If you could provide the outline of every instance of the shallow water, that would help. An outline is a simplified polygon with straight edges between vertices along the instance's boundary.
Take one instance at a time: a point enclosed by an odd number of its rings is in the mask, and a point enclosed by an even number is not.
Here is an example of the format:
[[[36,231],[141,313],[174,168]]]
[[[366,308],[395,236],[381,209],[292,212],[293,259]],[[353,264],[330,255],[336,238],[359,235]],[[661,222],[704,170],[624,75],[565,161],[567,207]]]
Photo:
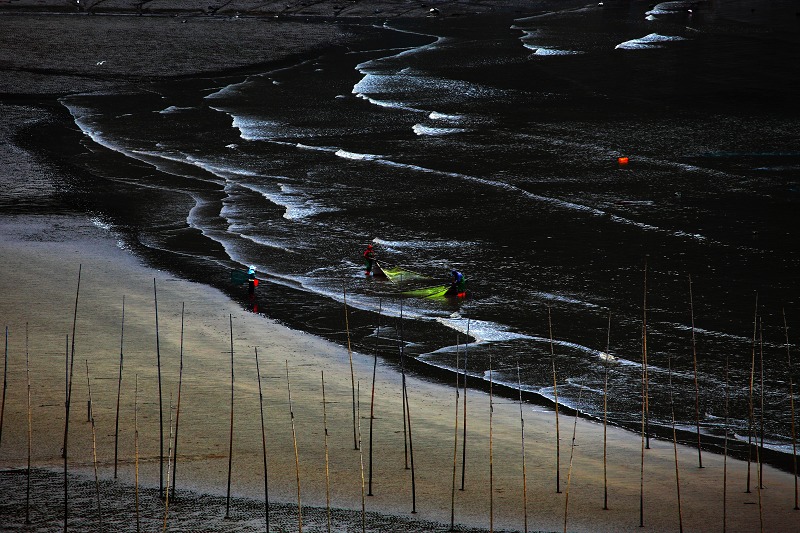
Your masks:
[[[643,326],[646,321],[648,424],[654,429],[670,426],[673,402],[679,428],[695,432],[695,352],[701,432],[721,436],[726,418],[738,439],[748,440],[751,377],[756,421],[763,411],[766,445],[791,453],[787,351],[783,311],[789,324],[790,354],[796,360],[800,251],[796,210],[800,201],[797,93],[798,33],[787,16],[768,27],[770,15],[733,10],[730,4],[692,6],[609,4],[524,18],[497,17],[388,22],[381,27],[348,28],[366,37],[347,50],[337,48],[273,71],[161,83],[126,94],[77,95],[62,100],[88,138],[80,163],[104,179],[87,186],[86,202],[98,223],[123,236],[133,249],[184,275],[200,278],[230,291],[229,269],[254,264],[263,280],[253,309],[341,343],[345,342],[343,299],[347,299],[352,340],[357,351],[398,360],[399,351],[431,366],[415,365],[416,371],[462,367],[466,337],[470,383],[491,379],[536,395],[602,418],[606,371],[609,421],[635,428],[641,419]],[[465,272],[471,293],[467,299],[399,298],[400,291],[445,282],[451,267]],[[391,282],[365,277],[359,254],[371,241],[383,265],[400,265],[428,278]]]

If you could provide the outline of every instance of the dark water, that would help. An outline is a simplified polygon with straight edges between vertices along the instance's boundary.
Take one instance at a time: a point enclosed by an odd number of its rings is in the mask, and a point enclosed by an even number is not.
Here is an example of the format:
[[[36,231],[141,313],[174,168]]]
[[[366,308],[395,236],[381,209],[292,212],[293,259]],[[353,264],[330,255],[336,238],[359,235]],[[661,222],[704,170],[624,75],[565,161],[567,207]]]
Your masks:
[[[789,2],[754,11],[731,3],[689,5],[670,2],[653,9],[642,3],[613,3],[519,19],[502,16],[404,22],[349,29],[363,36],[349,49],[336,49],[263,73],[162,83],[126,94],[91,94],[62,100],[91,141],[81,163],[103,179],[82,192],[98,223],[123,236],[127,245],[180,272],[229,290],[228,269],[253,264],[265,280],[259,289],[258,310],[299,328],[345,343],[343,295],[345,289],[356,350],[371,355],[380,322],[381,356],[398,360],[398,317],[402,311],[405,353],[440,369],[456,368],[456,341],[470,335],[468,367],[473,384],[488,377],[491,360],[492,379],[516,388],[518,370],[523,390],[545,399],[553,398],[553,360],[557,371],[559,402],[602,418],[604,381],[607,369],[609,420],[635,428],[640,421],[644,318],[646,326],[651,428],[669,427],[671,392],[679,428],[695,432],[695,350],[701,427],[708,439],[722,435],[725,419],[725,362],[729,360],[729,424],[738,439],[747,441],[751,370],[754,361],[754,415],[764,414],[765,444],[791,454],[791,420],[784,310],[794,359],[800,315],[800,134],[797,109],[800,22]],[[471,295],[465,300],[398,298],[399,290],[444,282],[451,267],[466,273]],[[359,254],[371,241],[384,265],[400,265],[431,278],[391,283],[364,277]],[[553,359],[547,314],[552,322]]]

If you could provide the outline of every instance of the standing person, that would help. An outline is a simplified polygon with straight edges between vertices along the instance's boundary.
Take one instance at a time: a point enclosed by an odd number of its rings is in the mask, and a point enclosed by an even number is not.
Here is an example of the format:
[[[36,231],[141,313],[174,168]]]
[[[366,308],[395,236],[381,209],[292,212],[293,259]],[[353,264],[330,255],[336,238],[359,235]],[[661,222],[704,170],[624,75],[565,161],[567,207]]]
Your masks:
[[[446,294],[449,295],[455,295],[459,297],[463,297],[466,296],[466,283],[467,281],[464,275],[460,272],[454,269],[451,272],[451,285]]]
[[[369,244],[366,249],[362,254],[364,259],[365,267],[365,275],[368,276],[372,274],[373,267],[375,263],[375,256],[373,246],[372,244]]]
[[[256,273],[255,266],[251,265],[248,270],[248,291],[251,301],[254,297],[255,291],[255,287],[257,286]]]

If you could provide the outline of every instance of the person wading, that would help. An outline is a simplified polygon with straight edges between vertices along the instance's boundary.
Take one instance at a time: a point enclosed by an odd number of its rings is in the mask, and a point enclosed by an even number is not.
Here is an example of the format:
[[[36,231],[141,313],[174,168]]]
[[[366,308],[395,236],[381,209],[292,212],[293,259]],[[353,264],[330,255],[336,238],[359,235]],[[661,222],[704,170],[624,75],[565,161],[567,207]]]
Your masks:
[[[455,295],[459,297],[466,297],[466,283],[467,281],[464,275],[460,272],[456,270],[451,270],[451,285],[447,293],[449,295]]]
[[[248,270],[248,293],[251,300],[254,298],[255,292],[255,288],[257,285],[255,266],[250,266]]]
[[[364,259],[365,269],[365,275],[369,277],[372,273],[375,262],[375,256],[373,246],[372,244],[369,244],[366,249],[362,254]]]

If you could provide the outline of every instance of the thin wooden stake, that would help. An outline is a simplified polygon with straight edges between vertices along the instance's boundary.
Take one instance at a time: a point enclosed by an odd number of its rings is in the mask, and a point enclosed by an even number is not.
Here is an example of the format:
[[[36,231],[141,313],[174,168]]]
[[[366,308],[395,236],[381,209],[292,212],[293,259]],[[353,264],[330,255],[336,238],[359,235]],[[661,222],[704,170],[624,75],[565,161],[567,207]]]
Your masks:
[[[725,414],[724,435],[723,473],[723,533],[726,533],[727,523],[727,470],[729,418],[729,358],[726,352],[725,365],[725,399],[724,410]]]
[[[64,524],[63,531],[66,533],[68,529],[68,439],[71,398],[72,385],[73,379],[75,347],[75,336],[77,317],[77,313],[81,275],[82,265],[79,263],[79,271],[76,292],[76,296],[73,320],[71,354],[69,357],[69,367],[67,391],[67,397],[65,409],[65,427],[62,454],[64,461]],[[69,336],[67,336],[67,342],[69,342]]]
[[[116,406],[115,431],[114,454],[114,479],[117,479],[118,455],[119,420],[119,414],[123,366],[123,350],[124,328],[125,302],[125,297],[123,294],[121,328],[120,347],[119,373],[118,380],[118,392]]]
[[[172,499],[175,500],[176,480],[175,472],[177,464],[179,419],[181,404],[182,381],[183,365],[184,339],[184,322],[185,302],[182,303],[181,322],[180,345],[179,377],[177,403],[176,412],[172,467]]]
[[[527,499],[527,483],[526,464],[525,441],[525,422],[523,412],[522,391],[521,387],[520,366],[518,360],[517,365],[518,388],[519,396],[520,422],[521,434],[522,475],[523,477],[523,503],[524,525],[524,533],[528,532]]]
[[[555,359],[554,350],[554,343],[552,329],[551,309],[548,305],[548,325],[550,341],[550,345],[552,369],[553,376],[555,413],[556,433],[556,493],[561,493],[560,486],[560,437],[559,414],[559,410],[557,386],[557,380]]]
[[[161,368],[159,336],[158,311],[157,301],[156,280],[154,277],[153,281],[154,293],[155,323],[157,362],[158,393],[159,399],[159,434],[160,438],[159,459],[159,498],[164,498],[163,469],[164,434],[163,421],[163,408],[162,391]]]
[[[459,401],[459,373],[460,369],[459,352],[459,341],[457,332],[456,337],[457,342],[456,347],[456,375],[455,398],[454,436],[453,472],[452,475],[451,502],[451,518],[450,531],[455,531],[455,510],[456,475],[457,469],[458,435]]]
[[[646,323],[646,301],[647,291],[646,287],[647,273],[647,261],[645,258],[644,271],[643,322],[642,327],[642,357],[641,402],[642,406],[641,449],[640,484],[640,527],[644,527],[644,457],[645,449],[649,449],[648,422],[647,416],[648,410],[647,358],[647,353],[646,334],[647,330]]]
[[[134,438],[135,460],[135,503],[136,529],[137,533],[140,531],[139,497],[139,444],[138,421],[138,373],[135,376],[135,391],[134,414]]]
[[[92,441],[93,463],[95,480],[96,492],[97,507],[99,531],[103,531],[103,524],[101,506],[99,481],[97,463],[96,436],[96,430],[93,412],[90,411],[90,418],[92,433]],[[89,401],[89,405],[92,406],[92,398],[89,374],[88,358],[85,362],[86,366],[87,385]]]
[[[168,455],[167,456],[167,481],[166,485],[167,489],[165,497],[165,507],[162,533],[166,533],[167,529],[168,513],[169,508],[170,492],[169,488],[170,486],[171,462],[172,454],[172,394],[170,394],[169,409],[170,416],[169,419]]]
[[[331,519],[330,485],[329,461],[328,444],[328,438],[327,415],[325,393],[324,371],[321,371],[322,387],[323,415],[324,437],[325,466],[326,488],[326,501],[327,531],[330,533],[332,524]]]
[[[412,430],[409,398],[406,380],[405,371],[403,371],[402,381],[402,385],[405,401],[405,411],[407,419],[408,437],[408,445],[410,460],[410,464],[412,483],[412,514],[416,514],[416,484],[413,449]],[[402,341],[402,332],[401,334],[401,343]]]
[[[470,327],[470,317],[468,317],[467,328],[464,350],[464,368],[463,391],[464,402],[463,403],[463,417],[462,456],[462,465],[461,486],[460,490],[465,491],[465,485],[466,453],[467,421],[467,394],[468,350]]]
[[[608,373],[610,356],[610,340],[611,318],[611,312],[609,309],[608,319],[607,338],[606,353],[604,369],[604,376],[603,409],[604,413],[603,420],[604,437],[603,442],[603,465],[604,487],[604,502],[603,509],[608,511],[608,490],[607,467],[607,412]]]
[[[762,464],[762,453],[763,447],[756,446],[757,472],[757,482],[758,504],[759,511],[760,531],[763,533],[764,529],[763,505],[762,496],[763,482],[762,477],[763,473]],[[758,322],[759,335],[763,352],[763,339],[761,319],[760,316]],[[762,401],[761,409],[763,414],[763,399]],[[762,367],[762,380],[763,378],[763,365]]]
[[[343,283],[343,295],[345,318],[347,341],[347,346],[350,365],[351,377],[352,399],[353,427],[354,449],[359,449],[356,426],[357,422],[356,417],[356,397],[353,359],[350,336],[348,310],[346,300],[346,285]]]
[[[691,274],[689,274],[689,289],[690,303],[691,325],[691,336],[693,355],[694,374],[695,396],[695,412],[697,439],[698,461],[698,467],[703,469],[702,458],[700,423],[699,404],[699,389],[697,365],[697,357],[695,335],[695,328],[693,306],[692,281]]]
[[[796,424],[796,418],[794,398],[793,373],[788,332],[788,328],[786,318],[785,309],[781,309],[783,318],[786,342],[788,375],[790,396],[791,424],[791,429],[793,453],[794,496],[794,510],[800,510],[800,506],[798,506],[798,480],[797,457]]]
[[[265,529],[266,533],[269,533],[269,509],[268,486],[268,470],[266,445],[265,426],[262,389],[261,378],[258,360],[258,354],[257,347],[255,347],[255,355],[259,393],[261,423],[262,443],[264,470],[264,492],[265,514],[266,524]]]
[[[403,313],[402,298],[401,305],[399,335],[401,354],[402,393],[404,413],[404,425],[407,430],[407,437],[408,451],[406,461],[410,456],[410,466],[412,481],[412,514],[416,514],[416,487],[413,448],[410,408],[405,369],[405,356],[403,340],[403,330],[402,323]],[[408,470],[408,462],[406,467]]]
[[[70,386],[69,371],[69,335],[66,335],[65,349],[66,367],[67,367],[66,374],[65,417],[65,427],[64,446],[62,450],[64,477],[64,524],[63,529],[64,533],[67,533],[68,513],[68,468],[66,448],[68,419],[69,417],[69,390]]]
[[[361,427],[360,404],[360,381],[357,385],[358,431],[358,446],[360,463],[361,485],[361,494],[362,512],[361,517],[362,529],[362,533],[366,533],[366,490],[363,451],[361,445]]]
[[[669,386],[669,390],[671,413],[671,418],[673,438],[674,458],[675,464],[676,486],[678,507],[679,525],[679,529],[680,533],[683,533],[683,525],[681,501],[679,467],[677,441],[676,426],[674,402],[673,391],[672,376],[671,353],[668,357]]]
[[[575,411],[572,439],[570,449],[570,454],[567,481],[567,487],[565,497],[564,528],[564,533],[567,533],[568,510],[569,498],[569,494],[571,482],[571,476],[574,454],[577,424],[580,403],[582,395],[583,387],[582,384],[579,390],[578,402]]]
[[[291,425],[293,441],[295,459],[297,491],[298,513],[298,533],[302,533],[302,516],[301,493],[300,473],[299,462],[299,457],[294,418],[291,396],[291,392],[289,376],[288,361],[286,359],[286,367],[287,385]]]
[[[69,336],[68,333],[65,337],[65,400],[64,404],[66,409],[68,403],[69,397],[69,360]]]
[[[646,442],[645,448],[650,450],[649,419],[649,374],[647,354],[647,260],[645,257],[644,270],[643,309],[642,343],[643,351],[642,361],[643,369],[643,386],[644,422],[645,426],[644,431]]]
[[[230,421],[229,444],[229,455],[228,474],[227,487],[226,510],[225,518],[230,519],[230,500],[231,488],[232,466],[233,442],[234,412],[234,356],[233,341],[232,318],[232,314],[229,315],[230,333],[230,344],[231,366],[231,396]]]
[[[764,443],[764,369],[763,346],[763,328],[760,317],[759,321],[760,367],[760,449],[761,457],[763,457]],[[763,460],[759,460],[759,480],[760,486],[763,490]]]
[[[8,325],[5,328],[5,339],[4,362],[3,390],[2,393],[2,404],[0,404],[0,444],[2,441],[2,433],[4,416],[5,398],[6,398],[8,365]]]
[[[25,342],[26,364],[27,398],[28,445],[27,452],[27,464],[26,479],[27,483],[26,492],[26,516],[25,523],[30,525],[30,513],[31,465],[32,441],[32,421],[31,398],[31,388],[29,362],[28,329],[28,324],[26,321],[25,328]]]
[[[751,493],[751,475],[752,449],[753,428],[754,420],[754,409],[753,394],[755,371],[755,360],[756,340],[758,320],[758,294],[756,291],[756,302],[754,314],[754,323],[752,347],[751,368],[749,386],[749,398],[748,453],[746,487],[746,493]]]
[[[368,493],[369,497],[373,495],[372,489],[373,473],[373,429],[374,413],[375,389],[377,365],[377,360],[379,348],[380,334],[380,321],[382,313],[382,302],[379,297],[379,304],[378,321],[376,333],[375,351],[373,365],[372,386],[370,408],[369,439],[369,470]]]
[[[407,470],[410,468],[409,463],[408,438],[407,409],[407,395],[405,377],[405,365],[404,348],[402,335],[403,307],[404,300],[401,296],[400,305],[400,318],[397,326],[399,349],[400,349],[401,371],[401,394],[404,438],[404,447],[405,469]]]
[[[493,495],[493,380],[492,357],[491,350],[489,356],[489,383],[490,387],[489,406],[489,487],[490,527],[490,533],[493,533],[494,518]]]

